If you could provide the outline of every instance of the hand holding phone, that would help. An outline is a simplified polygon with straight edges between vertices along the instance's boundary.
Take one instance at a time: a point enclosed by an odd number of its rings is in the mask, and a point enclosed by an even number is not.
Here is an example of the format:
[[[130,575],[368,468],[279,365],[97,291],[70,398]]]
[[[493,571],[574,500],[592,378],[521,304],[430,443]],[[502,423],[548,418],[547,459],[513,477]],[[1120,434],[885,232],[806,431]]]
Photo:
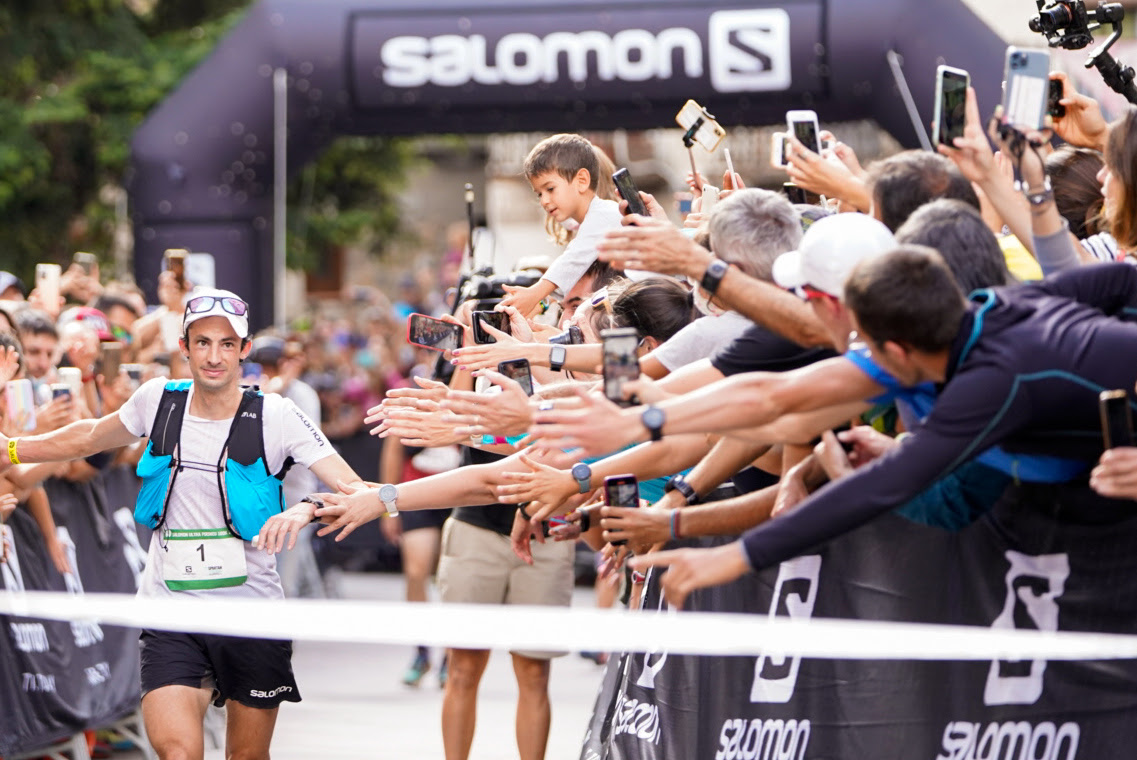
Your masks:
[[[471,323],[474,341],[479,344],[487,344],[496,343],[497,339],[483,327],[487,324],[501,332],[510,334],[510,320],[507,312],[499,311],[477,310],[472,312]]]
[[[638,379],[640,374],[637,351],[641,341],[635,328],[610,328],[602,331],[604,393],[607,398],[621,406],[631,406],[634,402],[623,397],[623,386],[625,382]]]
[[[639,498],[638,483],[634,474],[607,476],[604,481],[604,496],[606,505],[625,508],[639,508]],[[611,542],[613,546],[621,546],[626,544],[626,540]]]
[[[1042,128],[1047,107],[1049,88],[1049,74],[1050,56],[1047,50],[1021,49],[1011,45],[1006,52],[1004,74],[1003,124],[1026,130],[1038,130]]]
[[[634,214],[644,216],[649,216],[647,209],[627,168],[620,168],[612,175],[612,179],[620,195],[627,203],[627,214]]]
[[[819,155],[821,154],[820,132],[817,114],[811,110],[789,110],[786,115],[788,132],[794,136],[798,141],[808,149]]]
[[[1104,447],[1106,449],[1134,445],[1134,437],[1132,417],[1127,392],[1123,390],[1102,391],[1099,395],[1099,408],[1101,419]]]
[[[93,253],[78,251],[73,254],[73,263],[79,265],[87,276],[92,275],[97,264],[97,257]]]
[[[179,288],[184,291],[186,287],[185,272],[185,264],[188,257],[189,251],[185,249],[166,249],[163,258],[164,270],[173,272]]]
[[[412,314],[408,319],[407,343],[429,349],[442,352],[452,351],[462,346],[463,328],[460,324],[451,323],[422,314]]]
[[[502,362],[498,364],[498,372],[503,375],[517,382],[521,387],[527,396],[532,396],[534,392],[533,382],[530,365],[527,359],[522,359],[524,358]]]
[[[933,128],[933,138],[935,143],[953,147],[955,138],[963,137],[965,122],[965,109],[967,90],[970,84],[969,72],[942,65],[937,68],[935,106]]]

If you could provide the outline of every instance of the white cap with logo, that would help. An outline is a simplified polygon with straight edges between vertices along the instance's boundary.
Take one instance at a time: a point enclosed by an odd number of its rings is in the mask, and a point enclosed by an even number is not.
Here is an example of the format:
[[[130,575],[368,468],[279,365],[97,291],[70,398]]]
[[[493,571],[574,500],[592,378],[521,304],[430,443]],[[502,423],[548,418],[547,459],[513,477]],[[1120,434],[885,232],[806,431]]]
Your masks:
[[[783,288],[792,289],[808,286],[843,299],[844,284],[849,274],[860,261],[888,252],[898,246],[892,234],[884,224],[869,216],[859,213],[840,213],[815,221],[804,234],[797,250],[782,254],[774,261],[773,272],[774,281]]]
[[[184,335],[191,324],[206,317],[221,316],[227,319],[239,338],[245,339],[249,335],[248,306],[246,302],[231,291],[216,289],[202,289],[196,290],[187,300],[182,325]]]

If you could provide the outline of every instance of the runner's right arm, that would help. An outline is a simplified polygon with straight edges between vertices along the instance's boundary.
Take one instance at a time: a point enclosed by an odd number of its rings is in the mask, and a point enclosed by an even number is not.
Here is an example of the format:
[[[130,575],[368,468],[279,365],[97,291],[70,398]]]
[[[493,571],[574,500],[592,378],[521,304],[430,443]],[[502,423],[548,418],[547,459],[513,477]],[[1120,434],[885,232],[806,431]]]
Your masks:
[[[0,446],[5,457],[0,457],[6,463],[11,460],[11,454],[15,453],[20,463],[64,461],[82,458],[107,450],[119,448],[136,442],[140,437],[130,432],[118,417],[120,413],[116,412],[101,418],[80,420],[46,434],[18,438],[14,452],[7,437],[0,435]]]

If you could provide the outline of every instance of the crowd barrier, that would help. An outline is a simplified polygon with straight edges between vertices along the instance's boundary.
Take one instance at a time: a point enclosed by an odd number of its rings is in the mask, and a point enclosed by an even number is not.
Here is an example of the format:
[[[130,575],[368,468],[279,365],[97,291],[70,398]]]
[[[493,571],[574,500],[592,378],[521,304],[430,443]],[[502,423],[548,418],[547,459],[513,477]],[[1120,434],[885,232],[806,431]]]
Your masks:
[[[78,732],[113,725],[137,712],[140,698],[137,630],[103,625],[93,618],[53,621],[9,612],[0,616],[4,635],[0,637],[0,755],[6,758],[70,739]],[[61,575],[51,562],[37,524],[24,508],[17,509],[0,528],[0,536],[7,548],[7,560],[0,564],[1,598],[11,605],[30,593],[56,592],[52,596],[77,599],[88,593],[134,593],[146,557],[132,518],[135,476],[126,468],[111,468],[85,483],[68,483],[54,478],[44,484],[71,572]]]
[[[1129,757],[1137,737],[1137,662],[1127,644],[1104,654],[1061,660],[1013,648],[996,657],[958,657],[945,645],[938,656],[907,659],[810,658],[792,644],[772,642],[747,657],[693,657],[666,650],[625,654],[609,661],[581,759],[713,758],[720,760],[847,758],[965,760],[1067,760]],[[962,625],[1015,634],[1030,631],[1057,639],[1067,632],[1135,633],[1137,603],[1137,520],[1092,526],[1053,516],[1010,500],[961,532],[949,533],[888,515],[806,554],[732,584],[695,593],[687,606],[694,610],[729,610],[768,618],[782,616],[801,621],[834,618]],[[662,608],[657,579],[649,576],[645,606],[648,611]],[[893,629],[868,629],[862,635],[891,640]],[[928,641],[931,649],[948,643]]]
[[[4,530],[15,551],[1,573],[0,621],[10,633],[0,645],[0,754],[6,757],[123,716],[138,708],[136,628],[145,627],[315,640],[527,649],[623,651],[608,663],[581,758],[714,758],[718,760],[821,757],[930,758],[960,760],[1062,760],[1124,756],[1137,738],[1137,639],[1132,628],[1137,602],[1137,524],[1080,525],[1013,503],[1003,504],[963,531],[950,533],[889,515],[799,557],[729,585],[695,593],[681,615],[661,604],[655,573],[650,573],[645,608],[638,612],[309,600],[270,601],[134,599],[132,593],[144,557],[129,512],[114,490],[130,483],[107,477],[81,487],[57,484],[52,503],[76,572],[60,580],[49,568],[33,520],[18,510]]]

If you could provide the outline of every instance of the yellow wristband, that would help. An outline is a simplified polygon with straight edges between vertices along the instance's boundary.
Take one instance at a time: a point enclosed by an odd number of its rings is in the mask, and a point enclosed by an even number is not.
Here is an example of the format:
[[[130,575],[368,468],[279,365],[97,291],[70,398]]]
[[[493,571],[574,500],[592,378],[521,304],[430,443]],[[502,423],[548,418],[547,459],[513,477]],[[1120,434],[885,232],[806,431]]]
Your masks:
[[[9,459],[12,464],[17,465],[21,464],[17,455],[17,444],[18,438],[10,438],[7,445]]]

